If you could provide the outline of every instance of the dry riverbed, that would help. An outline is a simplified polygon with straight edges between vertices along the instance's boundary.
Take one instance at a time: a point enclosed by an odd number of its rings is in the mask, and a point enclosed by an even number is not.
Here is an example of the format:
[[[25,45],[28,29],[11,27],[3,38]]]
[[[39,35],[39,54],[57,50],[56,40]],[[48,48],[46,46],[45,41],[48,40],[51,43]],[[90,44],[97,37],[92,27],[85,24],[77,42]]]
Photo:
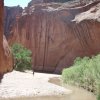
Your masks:
[[[36,72],[33,76],[32,72],[28,71],[26,73],[22,72],[14,71],[13,72],[6,74],[3,79],[1,84],[0,85],[0,98],[1,98],[0,100],[3,98],[9,98],[24,97],[42,96],[49,96],[53,95],[54,96],[59,95],[59,96],[61,95],[70,94],[72,91],[63,87],[59,86],[55,84],[51,83],[48,82],[49,79],[55,77],[60,78],[60,75],[49,74],[37,73]]]
[[[12,72],[7,74],[6,74],[3,79],[1,84],[0,85],[0,100],[96,100],[96,96],[89,92],[81,88],[77,87],[69,86],[65,86],[65,88],[61,86],[60,79],[61,76],[59,75],[49,74],[39,73],[35,73],[33,77],[33,75],[31,71],[27,71],[26,73],[15,71]]]

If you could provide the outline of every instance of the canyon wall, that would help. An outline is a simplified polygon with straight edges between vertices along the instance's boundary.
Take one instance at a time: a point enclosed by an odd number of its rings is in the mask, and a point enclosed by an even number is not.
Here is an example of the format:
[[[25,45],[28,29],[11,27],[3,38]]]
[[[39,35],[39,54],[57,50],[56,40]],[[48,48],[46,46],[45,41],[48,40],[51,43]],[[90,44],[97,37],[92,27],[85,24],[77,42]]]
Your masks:
[[[3,23],[4,19],[2,18],[4,18],[3,14],[4,15],[3,9],[4,11],[3,7],[4,9],[3,0],[0,0],[0,82],[2,78],[4,73],[11,71],[12,71],[13,67],[13,61],[11,53],[7,42],[5,36],[3,36],[4,32],[4,25],[3,27],[4,23],[3,25],[4,21]]]
[[[5,6],[4,9],[4,16],[5,14],[4,19],[4,33],[6,36],[7,37],[10,35],[12,27],[16,21],[16,17],[21,16],[22,10],[23,10],[22,7],[18,6],[10,7]]]
[[[32,50],[32,56],[33,70],[37,71],[46,72],[57,73],[61,73],[62,69],[66,67],[68,67],[73,64],[74,59],[77,57],[91,56],[96,54],[100,52],[100,21],[99,23],[100,15],[100,5],[99,1],[83,6],[79,7],[69,8],[65,6],[53,3],[43,4],[44,3],[38,4],[34,4],[25,8],[22,13],[22,16],[17,18],[16,22],[13,26],[11,31],[11,35],[9,37],[9,43],[12,44],[16,42],[20,43],[24,45],[28,48]]]

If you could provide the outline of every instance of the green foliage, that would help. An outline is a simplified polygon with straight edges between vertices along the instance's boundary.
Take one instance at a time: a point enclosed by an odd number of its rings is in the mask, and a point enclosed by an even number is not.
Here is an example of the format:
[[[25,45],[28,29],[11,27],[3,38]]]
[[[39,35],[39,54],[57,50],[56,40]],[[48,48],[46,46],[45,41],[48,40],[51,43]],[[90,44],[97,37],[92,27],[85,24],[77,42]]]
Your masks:
[[[98,100],[100,100],[100,54],[96,55],[98,56],[94,56],[91,58],[87,57],[81,58],[78,57],[74,62],[74,65],[69,68],[64,69],[62,73],[62,78],[64,83],[75,85],[81,86],[82,87],[88,90],[89,91],[93,92],[93,93],[98,95]]]
[[[12,47],[12,51],[14,56],[15,64],[15,70],[22,71],[26,70],[27,69],[31,69],[31,56],[32,52],[26,48],[21,45],[22,44],[15,43]]]
[[[98,88],[97,100],[100,100],[100,85],[99,83]]]

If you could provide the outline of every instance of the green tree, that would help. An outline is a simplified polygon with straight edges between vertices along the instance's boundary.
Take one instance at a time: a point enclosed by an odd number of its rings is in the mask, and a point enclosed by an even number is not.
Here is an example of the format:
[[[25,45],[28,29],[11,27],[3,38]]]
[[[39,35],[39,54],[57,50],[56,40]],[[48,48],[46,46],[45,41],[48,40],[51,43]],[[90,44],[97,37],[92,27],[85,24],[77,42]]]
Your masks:
[[[16,43],[12,45],[12,50],[14,58],[15,65],[14,63],[15,70],[21,71],[25,71],[26,69],[30,70],[32,65],[31,64],[31,58],[32,52],[20,44]]]

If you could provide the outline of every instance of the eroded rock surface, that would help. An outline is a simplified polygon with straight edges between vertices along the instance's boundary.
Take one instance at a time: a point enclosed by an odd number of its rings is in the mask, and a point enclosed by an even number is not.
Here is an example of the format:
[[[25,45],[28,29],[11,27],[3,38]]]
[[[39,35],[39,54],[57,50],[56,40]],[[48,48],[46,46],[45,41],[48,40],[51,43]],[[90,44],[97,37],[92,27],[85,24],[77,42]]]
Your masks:
[[[32,56],[33,68],[35,71],[50,72],[59,73],[63,70],[62,69],[71,65],[76,57],[81,56],[79,57],[95,55],[100,52],[100,24],[99,20],[100,14],[99,12],[100,8],[100,7],[99,1],[92,3],[91,3],[87,5],[78,7],[70,8],[69,8],[62,4],[49,3],[45,4],[42,3],[38,4],[34,4],[25,8],[22,13],[22,15],[19,19],[18,17],[14,26],[11,31],[12,33],[9,38],[9,43],[11,44],[15,42],[18,42],[25,45],[27,48],[31,49],[33,53]],[[89,16],[93,16],[91,18],[87,17]]]
[[[4,28],[4,33],[6,36],[7,38],[9,34],[10,35],[12,27],[16,21],[16,17],[19,17],[20,16],[22,12],[22,8],[19,6],[9,7],[5,6],[4,9],[4,16],[5,14],[4,19],[5,17],[4,21],[5,22],[4,25],[5,30]]]
[[[3,17],[4,19],[3,14],[3,7],[4,9],[3,4],[3,0],[0,0],[0,81],[2,78],[4,73],[5,73],[12,70],[13,69],[12,65],[13,67],[13,61],[11,53],[7,42],[5,36],[3,36],[4,31],[3,24]]]

